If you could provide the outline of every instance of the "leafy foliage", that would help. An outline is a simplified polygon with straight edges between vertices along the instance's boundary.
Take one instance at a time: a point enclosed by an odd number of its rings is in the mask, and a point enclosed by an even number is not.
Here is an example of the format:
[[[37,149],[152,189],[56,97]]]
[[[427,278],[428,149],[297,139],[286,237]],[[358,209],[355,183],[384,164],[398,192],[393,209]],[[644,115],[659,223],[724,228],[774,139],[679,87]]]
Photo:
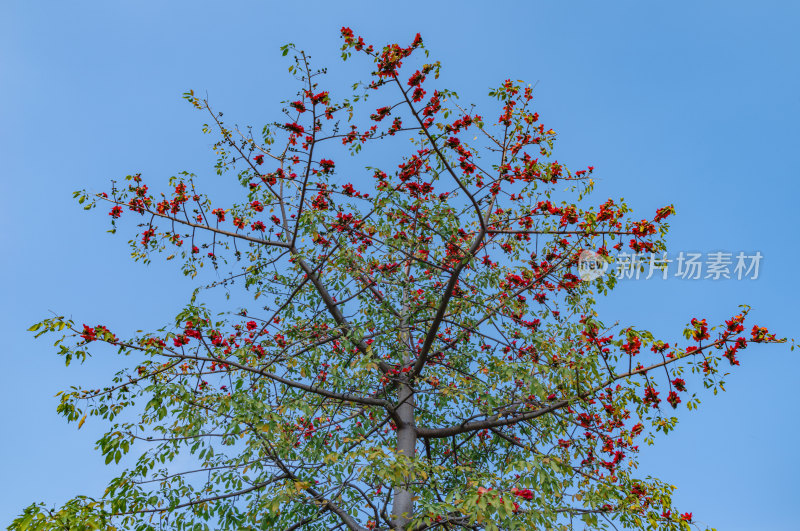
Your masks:
[[[12,524],[11,529],[416,529],[558,529],[583,528],[688,529],[693,517],[671,506],[672,485],[635,475],[637,446],[676,425],[669,411],[684,401],[691,409],[699,405],[684,378],[715,390],[723,387],[721,366],[739,364],[735,356],[751,342],[780,341],[761,326],[742,336],[747,308],[715,330],[694,318],[685,331],[686,346],[667,344],[643,329],[605,326],[594,309],[595,298],[615,287],[614,275],[583,282],[575,273],[580,252],[590,248],[607,257],[612,248],[654,253],[665,250],[666,218],[675,212],[671,205],[658,210],[652,219],[634,219],[624,201],[591,202],[593,167],[572,172],[552,156],[556,133],[542,124],[532,108],[532,88],[507,80],[488,94],[496,103],[487,119],[460,105],[456,92],[434,87],[441,65],[429,62],[419,34],[408,47],[392,44],[377,50],[343,27],[342,56],[372,59],[376,68],[367,82],[356,84],[351,98],[337,100],[319,85],[323,71],[313,71],[305,54],[288,45],[282,49],[303,88],[284,108],[285,119],[265,126],[260,137],[227,126],[207,102],[189,91],[185,99],[211,118],[204,130],[218,133],[216,173],[235,176],[241,200],[226,207],[203,194],[196,176],[185,173],[171,179],[169,193],[154,194],[138,173],[108,194],[75,193],[86,208],[108,203],[113,227],[125,216],[140,220],[140,232],[131,242],[134,259],[147,262],[163,252],[180,264],[184,274],[200,280],[203,267],[230,272],[197,290],[170,328],[122,339],[107,329],[53,316],[31,330],[62,335],[56,344],[66,362],[87,360],[96,342],[111,344],[134,365],[101,390],[72,388],[62,393],[58,412],[80,427],[88,417],[103,418],[111,427],[97,443],[108,464],[131,454],[130,466],[98,498],[78,497],[56,510],[34,503]],[[401,156],[352,183],[344,177],[356,172],[342,155],[366,153],[373,143],[388,143]],[[213,295],[221,289],[228,303]]]

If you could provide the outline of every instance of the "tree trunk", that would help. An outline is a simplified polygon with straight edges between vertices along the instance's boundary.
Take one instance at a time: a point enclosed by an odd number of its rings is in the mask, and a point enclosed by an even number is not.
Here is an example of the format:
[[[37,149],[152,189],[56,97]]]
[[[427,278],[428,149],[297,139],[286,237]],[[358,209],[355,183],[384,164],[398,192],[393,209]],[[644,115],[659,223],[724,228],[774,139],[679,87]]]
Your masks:
[[[399,385],[397,413],[402,423],[397,426],[397,440],[396,453],[414,458],[417,436],[414,418],[414,394],[412,389],[406,382]],[[401,485],[395,485],[392,512],[392,518],[394,527],[397,531],[406,529],[413,515],[413,492],[408,483],[409,478],[405,477]]]
[[[404,377],[398,385],[398,393],[397,412],[400,421],[397,426],[397,440],[395,452],[411,458],[415,455],[417,432],[415,421],[415,403],[414,390]],[[406,529],[413,516],[413,492],[409,485],[410,477],[406,475],[401,484],[394,486],[394,496],[392,510],[392,517],[394,530],[401,531]],[[403,305],[401,317],[400,344],[402,351],[402,359],[405,366],[412,364],[414,359],[411,348],[410,334],[407,321],[408,309],[408,292],[406,286],[403,291]],[[405,275],[409,274],[408,268]]]

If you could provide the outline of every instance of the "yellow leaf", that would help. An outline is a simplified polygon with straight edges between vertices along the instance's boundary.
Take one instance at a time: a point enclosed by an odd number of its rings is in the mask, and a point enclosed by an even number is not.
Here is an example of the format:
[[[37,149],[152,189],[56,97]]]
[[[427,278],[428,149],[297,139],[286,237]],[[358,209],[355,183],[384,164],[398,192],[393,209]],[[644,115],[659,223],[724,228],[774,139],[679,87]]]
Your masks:
[[[84,423],[86,419],[87,415],[84,415],[81,419],[78,425],[78,429],[80,429]]]

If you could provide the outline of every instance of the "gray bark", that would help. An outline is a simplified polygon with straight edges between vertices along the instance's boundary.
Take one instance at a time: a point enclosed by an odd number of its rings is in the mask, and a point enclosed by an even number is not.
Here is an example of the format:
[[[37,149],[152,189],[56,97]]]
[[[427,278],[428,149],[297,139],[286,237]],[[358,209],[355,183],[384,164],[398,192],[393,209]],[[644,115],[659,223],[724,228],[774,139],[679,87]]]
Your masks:
[[[398,386],[398,401],[396,409],[398,418],[397,427],[397,440],[395,452],[413,459],[415,455],[417,436],[417,430],[415,422],[415,402],[414,391],[405,375]],[[413,500],[413,492],[409,484],[410,478],[405,477],[402,484],[394,486],[394,496],[391,516],[394,529],[398,531],[405,530],[412,519],[414,507]],[[402,351],[402,358],[404,365],[409,366],[413,360],[410,334],[407,321],[408,312],[407,291],[407,286],[403,294],[403,305],[401,317],[400,347]]]
[[[399,385],[397,412],[401,422],[397,427],[397,440],[396,453],[414,458],[417,436],[417,431],[414,419],[415,413],[413,389],[405,382]],[[395,486],[392,513],[393,526],[397,531],[406,529],[413,515],[413,491],[407,483]]]

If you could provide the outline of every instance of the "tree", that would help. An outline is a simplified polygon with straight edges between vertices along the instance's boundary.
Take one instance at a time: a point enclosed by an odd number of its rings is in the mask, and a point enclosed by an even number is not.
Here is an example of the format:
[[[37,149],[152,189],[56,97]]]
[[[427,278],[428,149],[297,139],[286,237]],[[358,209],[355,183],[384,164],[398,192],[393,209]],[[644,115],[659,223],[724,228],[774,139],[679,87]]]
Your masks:
[[[691,386],[722,389],[725,365],[738,365],[737,354],[750,343],[782,342],[759,325],[745,331],[746,308],[715,329],[695,317],[684,331],[686,346],[665,343],[646,330],[604,325],[595,309],[595,297],[614,289],[614,274],[583,280],[575,274],[582,251],[595,250],[599,261],[624,248],[643,253],[662,253],[672,205],[657,210],[653,218],[637,220],[623,201],[591,202],[593,167],[572,172],[552,157],[555,135],[532,109],[532,89],[507,80],[488,94],[497,101],[488,120],[458,103],[457,93],[436,87],[440,64],[430,61],[419,34],[407,48],[394,43],[377,50],[343,27],[342,57],[371,58],[376,66],[367,82],[355,84],[351,98],[338,100],[321,86],[322,74],[292,44],[282,48],[301,87],[295,100],[286,102],[284,119],[264,127],[261,137],[227,126],[207,101],[190,92],[184,98],[211,117],[206,130],[218,132],[216,174],[235,175],[240,200],[226,205],[201,192],[201,181],[188,172],[169,180],[170,193],[153,194],[140,174],[128,176],[126,186],[101,193],[75,192],[86,208],[109,205],[112,226],[131,216],[142,230],[131,242],[134,259],[146,262],[165,252],[199,285],[171,327],[124,339],[102,325],[91,326],[58,315],[32,326],[33,332],[60,334],[57,345],[66,362],[86,361],[99,343],[109,344],[133,363],[102,389],[71,389],[61,393],[58,412],[80,427],[89,416],[104,419],[111,427],[97,444],[109,464],[132,452],[130,464],[98,498],[80,496],[55,509],[31,504],[10,529],[306,529],[310,530],[567,529],[571,526],[688,529],[693,515],[672,507],[672,485],[635,475],[637,446],[676,426],[668,407],[698,407]],[[384,166],[367,168],[369,177],[349,183],[345,175],[357,171],[343,154],[363,154],[375,143],[390,145],[399,154]],[[198,282],[208,268],[225,276],[204,286]]]

